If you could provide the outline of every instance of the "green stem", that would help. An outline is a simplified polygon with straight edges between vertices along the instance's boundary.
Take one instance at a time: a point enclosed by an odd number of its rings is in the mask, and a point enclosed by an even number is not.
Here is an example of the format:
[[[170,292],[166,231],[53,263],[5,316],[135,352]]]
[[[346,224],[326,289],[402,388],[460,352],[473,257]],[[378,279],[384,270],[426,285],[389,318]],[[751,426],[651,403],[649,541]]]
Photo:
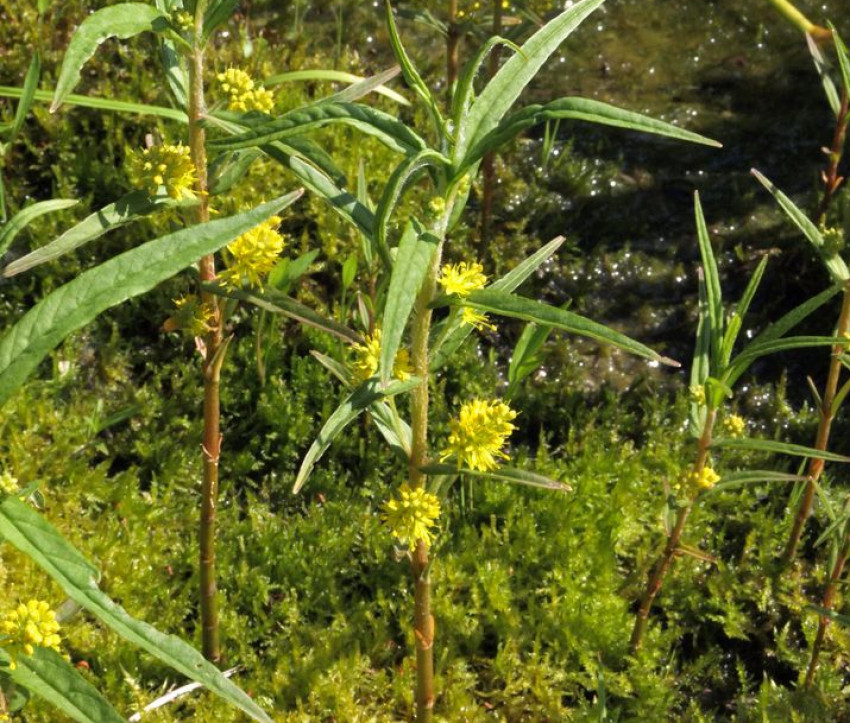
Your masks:
[[[829,151],[829,161],[827,169],[823,174],[824,192],[817,214],[816,223],[820,226],[825,226],[827,219],[827,212],[836,192],[843,182],[843,178],[838,173],[841,160],[843,155],[848,123],[850,116],[848,112],[848,98],[846,87],[842,92],[841,100],[835,126],[832,144]]]
[[[202,291],[202,301],[215,309],[212,330],[205,336],[205,355],[203,363],[204,397],[203,410],[203,474],[199,533],[200,603],[203,654],[211,661],[219,661],[220,655],[215,556],[215,527],[219,480],[219,462],[221,441],[220,424],[220,371],[223,354],[219,352],[222,342],[221,310],[216,296]],[[197,176],[195,190],[200,202],[196,211],[196,223],[205,223],[210,219],[205,141],[205,132],[200,123],[205,113],[204,86],[204,56],[200,41],[203,30],[203,19],[207,4],[206,0],[197,0],[195,17],[194,48],[190,57],[190,88],[189,103],[190,149]],[[216,276],[214,255],[207,255],[199,261],[200,283],[212,282]]]
[[[824,467],[824,460],[819,458],[810,458],[805,489],[796,514],[793,526],[781,559],[782,566],[787,566],[795,558],[806,520],[810,515],[818,482]],[[814,448],[823,452],[827,449],[832,424],[836,411],[833,407],[842,367],[841,357],[846,350],[842,345],[836,345],[832,351],[827,379],[822,397],[819,423]],[[844,290],[841,310],[836,330],[836,337],[842,337],[850,331],[850,285],[846,285]]]
[[[630,640],[630,650],[633,655],[640,649],[648,623],[649,614],[654,600],[661,588],[667,572],[677,551],[689,515],[694,503],[695,498],[679,510],[674,528],[670,534],[663,550],[649,574],[646,587],[643,593]],[[708,409],[702,433],[698,443],[697,455],[691,474],[698,476],[705,468],[717,413],[717,409]]]
[[[788,0],[769,0],[780,13],[801,31],[811,36],[820,41],[831,39],[831,32],[826,28],[814,24]]]

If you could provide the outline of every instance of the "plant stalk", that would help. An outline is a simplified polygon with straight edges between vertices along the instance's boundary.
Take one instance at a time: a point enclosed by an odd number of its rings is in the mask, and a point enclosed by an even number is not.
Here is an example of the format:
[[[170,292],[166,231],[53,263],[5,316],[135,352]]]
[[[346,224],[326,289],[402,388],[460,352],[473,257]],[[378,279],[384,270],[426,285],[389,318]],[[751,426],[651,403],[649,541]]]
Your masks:
[[[667,572],[677,551],[688,518],[694,503],[694,498],[687,505],[679,510],[674,528],[670,534],[663,550],[649,574],[646,587],[642,596],[630,641],[630,653],[635,654],[640,648],[648,623],[649,614],[654,600],[661,588]],[[693,475],[699,475],[705,467],[712,438],[713,429],[718,410],[709,408],[707,412],[702,434],[698,442],[697,457],[692,469]]]
[[[824,186],[824,193],[818,211],[816,222],[821,227],[826,224],[828,209],[836,193],[844,179],[839,175],[838,170],[843,154],[845,144],[848,122],[850,118],[848,111],[848,99],[847,90],[843,89],[842,95],[831,147],[828,154],[829,162],[826,170],[822,175]]]
[[[818,482],[824,467],[824,460],[819,458],[811,458],[809,462],[806,486],[795,517],[794,523],[781,559],[782,566],[787,566],[795,557],[806,521],[811,513]],[[833,408],[842,366],[841,357],[846,349],[841,345],[833,346],[827,379],[822,397],[819,423],[814,448],[824,452],[828,446],[831,427],[836,412]],[[842,305],[835,336],[841,337],[850,331],[850,285],[846,285],[843,294]]]
[[[769,0],[780,13],[801,31],[811,36],[820,42],[823,42],[831,39],[831,31],[812,22],[788,0]]]
[[[458,0],[449,0],[448,19],[448,24],[446,42],[446,66],[447,92],[450,94],[458,76],[459,66],[459,45],[460,33],[457,21],[458,7]]]
[[[203,413],[203,474],[199,534],[200,605],[203,653],[207,659],[216,662],[220,660],[220,653],[215,556],[215,527],[219,480],[219,462],[221,441],[220,424],[220,372],[223,352],[222,343],[221,312],[217,297],[201,289],[201,300],[215,311],[211,330],[205,337],[205,351],[202,365],[204,394]],[[197,177],[195,190],[200,202],[197,207],[196,223],[205,223],[210,219],[205,141],[205,132],[200,122],[205,112],[204,87],[204,55],[201,40],[207,0],[197,0],[193,49],[190,59],[190,93],[189,98],[190,150]],[[200,283],[213,281],[216,275],[214,255],[206,255],[199,262]]]

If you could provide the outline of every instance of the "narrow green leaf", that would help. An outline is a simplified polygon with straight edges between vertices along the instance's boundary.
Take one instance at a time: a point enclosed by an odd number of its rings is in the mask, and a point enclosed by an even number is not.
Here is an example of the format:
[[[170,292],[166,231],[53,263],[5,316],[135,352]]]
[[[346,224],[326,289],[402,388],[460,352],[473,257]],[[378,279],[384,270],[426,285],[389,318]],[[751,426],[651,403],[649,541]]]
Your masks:
[[[759,484],[769,482],[779,482],[784,483],[795,482],[806,479],[804,475],[799,475],[771,470],[746,470],[727,474],[723,474],[720,482],[710,489],[702,493],[702,497],[718,492],[751,484]]]
[[[758,344],[779,339],[803,320],[826,303],[842,290],[842,285],[836,284],[802,303],[784,315],[778,320],[770,325],[753,340],[750,344]]]
[[[395,407],[385,402],[377,401],[370,406],[370,412],[372,416],[372,420],[392,450],[403,460],[408,461],[411,453],[412,433],[410,427],[399,415]]]
[[[755,341],[749,345],[736,357],[730,363],[723,375],[723,380],[728,386],[733,387],[735,383],[746,370],[756,359],[775,353],[804,348],[826,346],[845,345],[849,342],[845,339],[830,337],[801,336],[784,338],[763,342]]]
[[[125,723],[125,719],[108,702],[75,668],[52,649],[36,647],[33,656],[18,656],[16,670],[4,669],[14,682],[42,698],[66,715],[81,723]],[[2,657],[8,660],[8,656],[4,653]]]
[[[850,379],[848,379],[842,386],[834,398],[831,409],[831,414],[834,418],[847,396],[850,391]]]
[[[387,238],[389,221],[393,214],[406,188],[424,171],[429,167],[439,168],[448,164],[448,160],[441,154],[430,149],[426,149],[415,154],[405,157],[392,173],[385,186],[382,195],[375,212],[375,237],[379,250],[383,257],[388,268],[392,265],[389,260],[389,255]]]
[[[309,69],[286,72],[272,76],[263,81],[264,86],[268,87],[287,82],[310,81],[326,81],[358,84],[369,79],[343,71],[324,69]],[[383,85],[379,85],[373,89],[378,94],[382,95],[404,106],[409,106],[410,102],[403,96],[397,92]]]
[[[810,604],[805,607],[823,616],[831,619],[841,624],[850,626],[850,616],[838,613],[838,612],[819,606]]]
[[[842,258],[836,253],[829,254],[826,250],[823,238],[816,226],[801,209],[796,206],[790,199],[762,174],[755,169],[751,169],[751,172],[762,185],[771,193],[785,213],[794,223],[818,251],[825,265],[833,279],[836,283],[843,283],[850,280],[850,272]]]
[[[162,71],[166,78],[171,93],[179,108],[184,110],[188,109],[189,85],[189,77],[187,64],[184,57],[180,52],[172,39],[163,36],[160,47],[160,56],[162,64]]]
[[[119,228],[160,208],[179,206],[186,207],[196,205],[197,201],[190,199],[176,201],[167,196],[150,197],[145,191],[134,191],[88,216],[82,221],[66,231],[55,240],[14,261],[3,269],[3,276],[8,278],[29,270],[39,265],[56,259],[104,235],[114,229]]]
[[[334,320],[324,317],[296,300],[270,288],[263,291],[232,290],[213,284],[205,284],[204,288],[212,293],[229,298],[245,301],[267,311],[284,315],[301,323],[333,335],[349,343],[359,343],[363,341],[360,335]]]
[[[516,267],[499,279],[493,282],[489,288],[496,291],[513,292],[523,283],[543,264],[556,253],[565,240],[565,237],[557,237],[520,263]],[[472,331],[472,327],[461,322],[460,315],[451,315],[448,320],[436,325],[434,331],[436,337],[442,340],[433,351],[430,366],[431,372],[442,368],[451,356],[460,346]]]
[[[451,299],[452,303],[479,309],[479,310],[548,325],[566,331],[591,338],[606,344],[610,344],[636,355],[660,363],[672,366],[679,366],[678,362],[658,354],[648,347],[608,327],[569,311],[547,305],[547,304],[490,288],[473,292],[465,299]]]
[[[378,139],[391,149],[404,154],[417,152],[425,148],[426,144],[420,137],[401,121],[385,112],[361,104],[331,102],[312,105],[291,111],[273,120],[254,123],[247,118],[242,119],[249,128],[246,132],[227,138],[211,141],[209,145],[212,150],[233,150],[267,144],[273,141],[282,140],[333,124],[349,125]]]
[[[806,39],[809,51],[812,56],[816,70],[820,79],[828,102],[833,113],[837,118],[840,113],[840,98],[836,87],[829,73],[830,69],[828,61],[824,57],[822,52],[817,42],[811,36],[807,34]]]
[[[523,45],[520,52],[509,59],[483,90],[457,128],[454,157],[455,165],[460,166],[468,150],[494,129],[547,60],[580,24],[589,15],[603,4],[604,0],[580,0],[539,30]]]
[[[311,350],[310,354],[326,369],[344,385],[347,387],[350,386],[350,376],[348,371],[344,364],[316,350]]]
[[[461,170],[472,166],[488,153],[501,147],[525,130],[546,121],[568,119],[615,127],[720,148],[720,143],[701,135],[639,113],[629,111],[595,100],[579,97],[565,97],[543,105],[533,105],[522,109],[502,120],[496,127],[470,145],[468,152],[458,163]]]
[[[385,83],[397,76],[400,72],[400,67],[396,65],[387,70],[373,76],[365,78],[342,90],[318,101],[322,103],[327,102],[356,102],[379,88],[383,87]]]
[[[4,170],[0,166],[0,222],[6,223],[7,219],[6,205],[5,194],[5,184],[2,171]]]
[[[842,463],[850,462],[850,457],[831,452],[800,445],[771,440],[751,438],[715,438],[711,444],[711,448],[728,448],[786,454],[793,456],[822,459]]]
[[[769,257],[765,254],[750,279],[744,293],[728,323],[722,346],[722,355],[721,368],[727,366],[742,326],[743,320],[746,316],[752,301],[764,274]]]
[[[710,368],[715,374],[719,370],[721,362],[721,348],[724,331],[722,297],[722,293],[716,260],[709,236],[698,193],[694,193],[694,209],[698,240],[705,277],[705,286],[710,347]]]
[[[37,218],[47,213],[72,207],[77,204],[78,200],[68,199],[54,199],[46,201],[37,202],[21,210],[0,229],[0,257],[6,252],[18,234],[29,224]]]
[[[541,349],[553,330],[553,326],[530,323],[525,326],[515,346],[509,363],[508,374],[508,387],[505,394],[508,399],[513,397],[520,383],[541,365],[543,358]]]
[[[284,262],[277,264],[270,273],[268,279],[269,286],[281,293],[287,293],[292,284],[305,275],[319,254],[319,249],[314,249],[301,255],[294,259],[285,259]]]
[[[205,42],[220,25],[228,20],[232,15],[239,3],[239,0],[212,0],[207,8],[203,22],[203,41]]]
[[[402,393],[410,391],[421,383],[420,379],[414,377],[403,382],[394,381],[384,388],[375,377],[365,381],[346,397],[340,405],[327,420],[302,461],[293,489],[293,493],[298,493],[306,482],[314,466],[342,430],[375,402]]]
[[[40,56],[37,51],[34,55],[25,77],[21,98],[18,104],[13,122],[10,130],[9,141],[13,140],[21,130],[32,105],[40,76],[41,68]]]
[[[698,287],[699,309],[694,356],[690,376],[690,388],[705,390],[705,385],[711,373],[710,354],[710,329],[709,310],[704,273],[702,267],[698,267]],[[698,438],[703,432],[707,414],[706,404],[701,404],[695,399],[690,401],[689,410],[690,425],[689,429],[691,436]]]
[[[123,101],[72,94],[68,94],[62,102],[69,105],[141,115],[162,117],[188,124],[188,117],[185,112],[177,109],[132,102]],[[22,88],[8,86],[0,86],[0,97],[21,98],[23,94]],[[39,102],[50,102],[54,96],[54,91],[44,90],[35,90],[34,99]]]
[[[410,221],[407,226],[400,242],[391,275],[381,323],[380,376],[383,382],[387,383],[392,376],[396,355],[401,344],[403,334],[418,294],[440,244],[440,240],[420,227],[415,221]]]
[[[231,703],[257,721],[272,723],[271,719],[250,698],[193,648],[175,636],[163,634],[151,626],[132,617],[98,588],[91,564],[40,515],[27,504],[14,497],[6,497],[0,504],[0,534],[11,544],[26,555],[59,584],[65,594],[127,641],[138,646],[182,674],[204,685],[207,689]],[[265,207],[275,208],[275,202],[254,209],[255,219]],[[234,219],[226,219],[215,223],[223,223]]]
[[[93,55],[100,44],[110,37],[126,39],[146,31],[163,30],[168,27],[168,21],[156,8],[145,3],[133,2],[109,6],[96,11],[86,17],[77,29],[65,54],[50,109],[51,113],[56,111],[79,81],[81,68]]]
[[[827,23],[831,32],[841,72],[844,91],[850,96],[850,59],[847,48],[843,40],[832,23]]]
[[[434,463],[423,467],[419,470],[430,476],[443,475],[456,475],[461,474],[482,477],[498,481],[515,483],[554,491],[565,492],[573,491],[570,485],[552,479],[545,476],[520,469],[508,467],[502,467],[489,471],[482,471],[465,468],[459,468],[455,465]]]
[[[192,227],[164,236],[123,253],[84,273],[46,297],[26,313],[0,340],[0,404],[6,401],[38,365],[41,360],[70,333],[91,321],[108,308],[147,291],[207,254],[212,253],[289,205],[300,196],[302,192],[295,192],[235,216]]]
[[[226,193],[246,175],[253,163],[263,155],[261,150],[256,148],[242,150],[219,154],[209,166],[209,194],[218,195]]]

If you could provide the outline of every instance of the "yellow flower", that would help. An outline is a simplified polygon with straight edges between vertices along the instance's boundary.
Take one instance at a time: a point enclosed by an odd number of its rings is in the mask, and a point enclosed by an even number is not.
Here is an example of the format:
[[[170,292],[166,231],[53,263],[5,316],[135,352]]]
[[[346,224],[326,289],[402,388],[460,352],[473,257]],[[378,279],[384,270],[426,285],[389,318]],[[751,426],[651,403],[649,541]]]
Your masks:
[[[416,543],[420,540],[430,545],[434,538],[432,530],[435,526],[440,514],[440,503],[437,497],[421,488],[411,489],[407,484],[403,484],[399,491],[399,497],[391,499],[384,504],[381,517],[389,525],[392,535],[401,541],[407,543],[412,552],[415,548]]]
[[[184,196],[192,196],[192,187],[196,180],[196,171],[190,156],[190,148],[179,144],[153,146],[138,153],[130,152],[128,173],[134,185],[153,196],[159,193],[160,188],[165,187],[167,194],[177,201]]]
[[[706,397],[704,385],[700,385],[694,384],[689,387],[689,391],[690,401],[695,403],[699,406],[705,406],[706,402]]]
[[[20,490],[19,484],[17,478],[12,475],[7,471],[0,473],[0,493],[7,495],[13,495],[19,492]]]
[[[699,473],[691,472],[690,479],[693,485],[702,490],[711,490],[721,478],[713,469],[705,465]]]
[[[473,291],[483,288],[487,282],[487,276],[483,274],[483,266],[476,262],[470,263],[462,262],[458,264],[448,264],[443,266],[439,282],[446,294],[466,297]]]
[[[218,73],[216,77],[219,82],[221,90],[228,96],[228,109],[237,112],[260,111],[268,113],[273,109],[274,101],[273,93],[261,87],[256,87],[249,74],[242,70],[235,68],[229,68],[222,73]]]
[[[463,405],[458,418],[451,421],[447,448],[442,452],[441,461],[453,456],[457,459],[458,467],[466,466],[474,470],[487,471],[498,467],[497,458],[508,459],[502,448],[515,426],[511,423],[518,415],[504,402],[491,402],[480,400],[474,400]]]
[[[12,658],[11,669],[16,668],[15,655],[22,652],[27,655],[33,655],[35,646],[47,648],[60,652],[61,639],[59,634],[60,628],[53,611],[46,601],[31,600],[25,604],[21,603],[17,608],[5,614],[0,622],[0,642]]]
[[[194,18],[191,13],[184,11],[178,11],[171,16],[172,22],[179,30],[186,32],[190,30],[194,27]]]
[[[364,344],[357,343],[351,346],[356,356],[352,366],[352,375],[354,383],[359,384],[376,375],[379,369],[380,361],[381,329],[377,326],[371,335],[366,335]],[[412,373],[407,349],[400,349],[396,355],[393,367],[393,376],[403,382],[410,377]]]
[[[272,216],[266,221],[240,236],[226,247],[233,258],[228,268],[220,276],[224,283],[231,288],[237,288],[245,278],[253,286],[262,287],[263,278],[274,266],[285,245],[285,238],[277,231],[282,219],[277,216]]]
[[[469,307],[463,307],[461,317],[463,323],[473,326],[476,330],[481,331],[486,328],[495,331],[496,329],[495,325],[489,322],[487,315]]]
[[[746,422],[742,417],[733,414],[727,417],[723,421],[723,428],[728,435],[732,437],[742,437],[746,430]]]
[[[177,312],[165,322],[164,329],[169,332],[180,330],[184,331],[193,337],[202,336],[212,329],[215,316],[215,312],[211,304],[203,302],[194,293],[174,300]]]

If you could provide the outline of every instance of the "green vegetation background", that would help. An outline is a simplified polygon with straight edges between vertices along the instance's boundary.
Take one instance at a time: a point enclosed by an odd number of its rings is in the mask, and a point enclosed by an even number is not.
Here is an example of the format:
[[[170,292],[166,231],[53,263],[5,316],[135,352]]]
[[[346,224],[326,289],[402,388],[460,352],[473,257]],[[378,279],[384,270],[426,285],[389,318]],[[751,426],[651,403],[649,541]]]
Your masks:
[[[522,465],[570,482],[574,492],[564,495],[477,482],[453,489],[446,506],[434,569],[439,709],[444,721],[850,720],[846,632],[836,625],[817,691],[805,695],[794,688],[816,620],[803,606],[817,594],[824,549],[812,549],[818,526],[810,533],[803,563],[781,584],[765,574],[786,532],[786,488],[762,486],[714,494],[696,510],[686,542],[717,556],[716,566],[688,557],[678,559],[657,604],[645,650],[637,661],[626,662],[632,603],[660,541],[664,487],[687,467],[691,453],[685,425],[684,374],[670,377],[584,344],[558,337],[549,346],[544,372],[532,376],[513,402],[521,414],[512,453]],[[273,331],[285,340],[268,355],[266,384],[259,382],[252,341],[256,317],[246,312],[238,321],[240,339],[225,369],[222,398],[225,430],[218,548],[225,665],[238,665],[237,680],[281,721],[396,721],[412,717],[411,600],[406,564],[399,562],[375,512],[403,473],[372,428],[360,424],[334,446],[302,496],[289,494],[296,465],[341,392],[308,351],[335,351],[326,338],[283,322]],[[199,373],[191,342],[160,331],[174,298],[191,288],[187,275],[115,311],[68,341],[4,410],[0,423],[0,458],[22,482],[40,482],[47,516],[104,571],[104,588],[133,614],[195,642],[195,543],[200,471]],[[161,122],[69,108],[52,117],[41,104],[7,159],[10,210],[52,196],[84,199],[80,208],[37,221],[18,243],[19,250],[43,244],[68,225],[128,189],[122,159],[151,132],[174,141],[180,129]],[[586,199],[596,186],[620,179],[616,161],[590,162],[567,144],[548,178],[548,196],[536,190],[540,170],[519,149],[501,167],[503,213],[484,262],[488,273],[498,273],[554,234],[544,221],[556,210],[551,191]],[[291,4],[283,2],[285,22],[264,26],[272,3],[256,2],[217,44],[216,63],[247,65],[260,77],[288,69],[333,65],[356,72],[381,69],[372,51],[336,45],[331,31],[324,46],[295,35]],[[70,656],[117,707],[129,715],[176,682],[170,672],[80,615],[66,627]],[[19,84],[35,44],[45,49],[45,86],[50,88],[73,26],[95,2],[56,2],[49,25],[39,30],[34,0],[0,0],[0,84]],[[339,266],[358,248],[357,239],[317,202],[308,198],[286,217],[292,252],[320,247],[319,265],[297,293],[335,315],[349,314],[354,290],[339,288]],[[130,226],[59,262],[0,286],[0,313],[5,327],[37,299],[87,267],[166,228],[176,220],[161,217]],[[152,40],[110,44],[87,67],[81,92],[164,104],[166,93],[154,76]],[[463,351],[457,367],[439,378],[434,412],[443,421],[459,402],[459,392],[499,395],[517,325],[507,324]],[[784,378],[771,371],[769,385],[751,382],[745,412],[760,433],[808,443],[814,416],[798,398],[786,402]],[[61,593],[6,545],[0,551],[0,608],[35,595],[60,604]],[[353,178],[361,158],[377,191],[389,152],[344,130],[321,138]],[[221,702],[197,692],[142,720],[217,723],[241,719]],[[257,168],[221,213],[294,185],[269,165]],[[581,250],[575,247],[529,286],[530,295],[553,294]],[[277,88],[288,107],[329,89],[310,83]],[[458,261],[477,247],[473,218],[452,245]],[[35,703],[23,715],[26,721],[59,721],[58,713]],[[315,3],[315,18],[333,29],[332,3]],[[726,456],[722,466],[749,465],[757,459]],[[692,301],[680,313],[692,323]]]

